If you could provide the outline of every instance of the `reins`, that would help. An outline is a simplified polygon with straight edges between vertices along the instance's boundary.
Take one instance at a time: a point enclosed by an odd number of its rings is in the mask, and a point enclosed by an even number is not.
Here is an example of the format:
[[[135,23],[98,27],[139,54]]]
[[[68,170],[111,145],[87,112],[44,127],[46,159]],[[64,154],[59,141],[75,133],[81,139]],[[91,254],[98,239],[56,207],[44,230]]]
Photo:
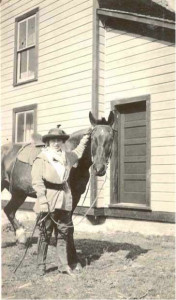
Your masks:
[[[84,220],[88,213],[92,208],[98,199],[101,192],[106,181],[107,177],[107,175],[106,175],[102,185],[100,189],[98,194],[88,209],[82,217],[81,220],[77,221],[79,222],[73,225],[68,225],[72,223],[72,221],[71,221],[68,223],[67,223],[66,227],[69,228],[71,228],[77,226]],[[90,185],[89,183],[89,185],[85,195],[84,200],[82,204],[82,206],[85,201]],[[58,224],[51,216],[50,214],[50,217],[55,224],[58,225]],[[77,216],[77,215],[72,219],[75,220]]]
[[[31,235],[27,244],[27,246],[21,260],[20,261],[13,272],[14,273],[16,273],[17,269],[19,268],[23,261],[27,253],[28,249],[30,245],[30,241],[31,241],[34,235],[35,230],[38,224],[40,217],[41,219],[41,214],[39,214],[36,219],[36,222]]]
[[[105,178],[98,193],[96,197],[88,209],[82,217],[77,223],[73,225],[70,225],[68,224],[72,224],[72,222],[77,216],[77,215],[65,226],[68,228],[72,228],[79,225],[86,217],[98,199],[101,192],[107,179],[107,174],[106,172]],[[35,225],[33,229],[32,233],[29,239],[30,240],[33,238],[36,227],[40,224],[49,216],[53,222],[57,225],[59,225],[58,222],[57,222],[52,218],[51,213],[49,210],[48,212],[41,220],[41,213],[37,216]],[[27,253],[30,244],[28,241],[28,244],[26,248],[23,256],[19,263],[13,272],[14,273],[15,273],[22,263]],[[82,204],[82,207],[86,199],[90,186],[90,179],[89,182]],[[110,158],[111,158],[112,154],[112,148],[108,159],[106,163],[107,165],[108,166]],[[118,132],[116,130],[112,128],[113,132],[113,140],[114,138],[114,132]]]
[[[85,218],[88,214],[88,213],[92,208],[98,199],[100,194],[107,179],[107,173],[105,177],[105,178],[101,187],[99,191],[99,192],[94,200],[91,205],[85,213],[79,222],[73,225],[68,225],[70,224],[76,219],[77,215],[73,218],[73,220],[68,223],[67,223],[66,227],[68,228],[72,228],[79,225]],[[39,224],[44,221],[47,217],[49,215],[52,221],[57,225],[59,225],[58,222],[53,219],[50,212],[48,212],[48,213],[39,223]],[[87,188],[82,205],[82,207],[86,199],[90,186],[90,179],[89,181],[88,188]],[[106,161],[107,166],[108,166],[110,158],[111,158],[112,154],[112,147],[111,150],[107,163]],[[113,134],[113,140],[114,138],[114,132],[116,132],[118,131],[112,128]],[[92,132],[93,132],[95,128],[94,128]]]

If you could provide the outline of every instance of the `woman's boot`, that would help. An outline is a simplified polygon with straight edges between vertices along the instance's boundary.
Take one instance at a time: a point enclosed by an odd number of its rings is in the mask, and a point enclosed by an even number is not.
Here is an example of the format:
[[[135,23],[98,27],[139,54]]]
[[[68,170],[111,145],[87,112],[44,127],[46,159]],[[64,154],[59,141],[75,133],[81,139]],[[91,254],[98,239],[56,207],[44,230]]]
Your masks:
[[[67,245],[66,240],[62,239],[57,239],[57,249],[58,265],[58,272],[61,273],[66,273],[71,276],[75,276],[75,275],[72,270],[68,264],[67,251]]]
[[[42,241],[42,239],[40,236],[38,243],[38,247],[37,264],[37,274],[41,276],[43,276],[45,274],[46,270],[46,260],[48,247],[48,243],[46,241]]]

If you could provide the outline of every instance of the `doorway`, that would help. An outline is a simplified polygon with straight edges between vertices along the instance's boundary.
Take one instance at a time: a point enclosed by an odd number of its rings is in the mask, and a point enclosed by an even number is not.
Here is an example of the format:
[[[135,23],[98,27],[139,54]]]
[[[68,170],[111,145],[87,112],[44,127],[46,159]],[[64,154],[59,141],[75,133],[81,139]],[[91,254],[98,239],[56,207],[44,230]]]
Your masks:
[[[132,98],[121,100],[113,101],[113,105],[115,113],[115,134],[113,152],[113,157],[111,167],[111,204],[125,207],[146,208],[150,206],[150,191],[149,193],[150,185],[150,137],[149,104],[149,99],[148,95],[143,97]]]

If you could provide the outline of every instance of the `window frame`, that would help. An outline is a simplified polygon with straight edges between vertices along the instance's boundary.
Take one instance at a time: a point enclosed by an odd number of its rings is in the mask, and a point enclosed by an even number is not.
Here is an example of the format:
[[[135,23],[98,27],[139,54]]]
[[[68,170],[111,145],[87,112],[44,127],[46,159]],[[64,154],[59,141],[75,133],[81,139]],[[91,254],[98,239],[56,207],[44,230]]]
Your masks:
[[[24,113],[30,111],[34,111],[34,134],[38,133],[37,132],[37,104],[31,104],[33,105],[29,105],[16,108],[13,109],[13,125],[12,138],[12,142],[18,144],[25,144],[29,142],[16,142],[17,130],[16,132],[17,122],[16,123],[17,118],[16,117],[18,113]]]
[[[17,86],[38,80],[38,34],[38,27],[39,21],[38,23],[39,15],[39,9],[38,7],[16,18],[15,19],[15,36],[14,55],[14,68],[13,81],[13,85],[14,87]],[[36,60],[36,69],[34,73],[34,78],[30,78],[25,80],[18,81],[18,57],[18,53],[25,51],[34,47],[35,48]],[[33,16],[34,14],[35,16],[35,27],[36,31],[35,38],[35,46],[31,46],[27,47],[26,46],[27,50],[24,49],[20,50],[18,49],[19,33],[18,35],[19,29],[19,23],[26,19],[27,19]]]

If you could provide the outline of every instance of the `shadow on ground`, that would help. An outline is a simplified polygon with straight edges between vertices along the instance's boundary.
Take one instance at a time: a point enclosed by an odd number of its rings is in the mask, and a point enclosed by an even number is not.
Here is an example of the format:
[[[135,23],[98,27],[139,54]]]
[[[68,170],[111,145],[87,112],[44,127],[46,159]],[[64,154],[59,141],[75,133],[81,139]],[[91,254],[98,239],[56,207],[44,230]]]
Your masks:
[[[97,260],[106,252],[117,252],[121,250],[126,251],[128,251],[125,258],[128,259],[134,260],[139,256],[142,254],[146,253],[151,249],[144,249],[137,245],[136,245],[129,243],[116,243],[105,241],[94,240],[86,239],[80,239],[82,240],[77,240],[75,241],[76,247],[79,251],[78,256],[80,256],[81,261],[87,259],[88,259],[88,263],[91,264],[91,262]],[[93,248],[94,249],[94,253],[92,253]]]
[[[127,252],[125,258],[127,259],[134,260],[139,256],[148,252],[151,249],[146,249],[142,248],[138,245],[137,245],[130,243],[117,243],[113,242],[96,240],[88,239],[76,239],[75,241],[75,245],[78,253],[78,257],[83,267],[87,265],[89,265],[94,261],[99,260],[102,255],[106,252],[107,253],[117,253],[117,252],[122,250]],[[18,245],[14,242],[6,242],[2,244],[2,248],[15,247],[23,247],[20,245]],[[32,237],[32,239],[28,237],[28,248],[30,248],[34,245],[37,244],[37,237]],[[52,237],[50,244],[52,247],[56,247],[56,242],[54,238]]]

